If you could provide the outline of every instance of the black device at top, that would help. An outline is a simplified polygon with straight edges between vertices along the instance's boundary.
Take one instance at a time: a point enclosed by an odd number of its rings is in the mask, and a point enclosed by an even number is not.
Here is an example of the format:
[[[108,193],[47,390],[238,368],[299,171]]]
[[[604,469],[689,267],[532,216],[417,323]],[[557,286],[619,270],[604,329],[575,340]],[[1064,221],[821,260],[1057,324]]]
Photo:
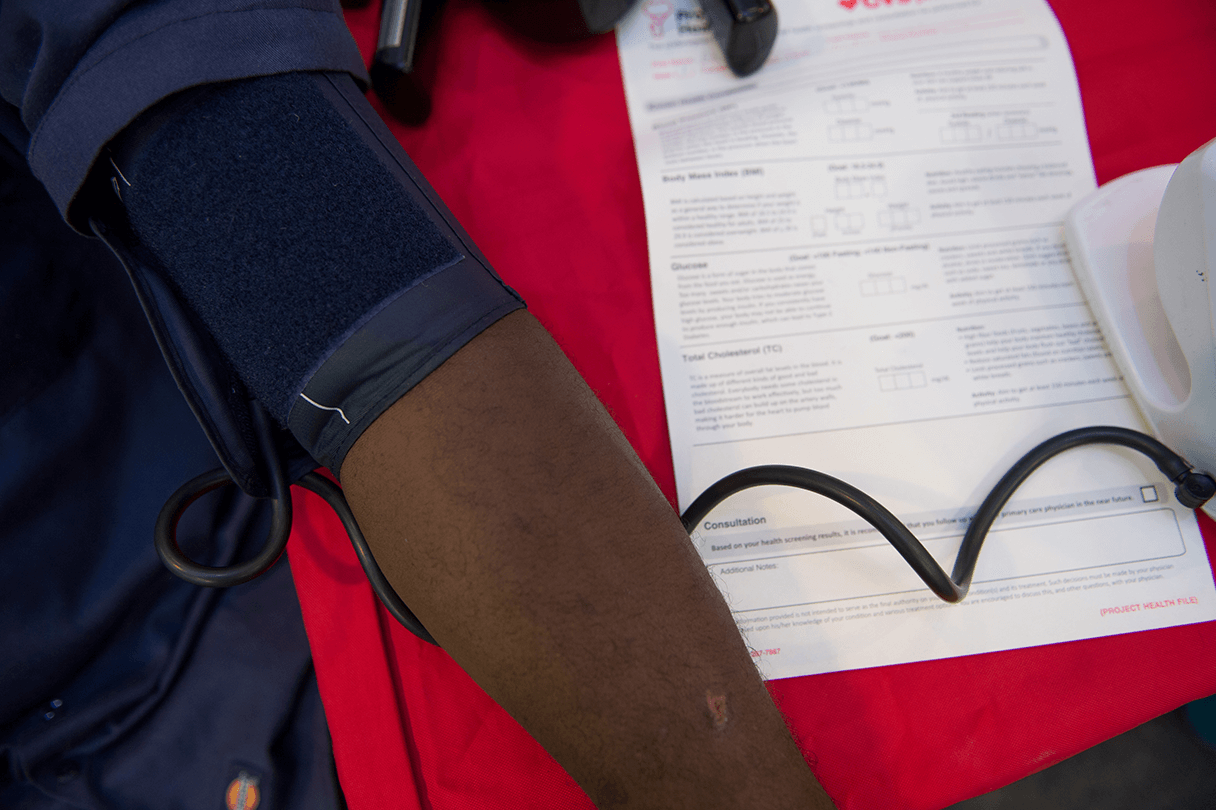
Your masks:
[[[698,0],[703,12],[708,19],[715,39],[722,51],[728,66],[735,75],[742,77],[752,74],[764,64],[775,42],[778,26],[776,10],[768,0]]]
[[[424,17],[430,17],[438,5],[427,0],[384,0],[377,45],[369,72],[373,88],[388,110],[403,123],[418,125],[426,120],[431,110],[431,96],[428,88],[415,71],[417,51]]]
[[[431,111],[431,96],[425,82],[419,78],[416,68],[419,45],[426,23],[443,0],[383,0],[379,37],[370,72],[373,87],[389,111],[404,124],[418,125],[425,121]],[[613,29],[638,0],[487,0],[488,6],[513,29],[536,40],[548,42],[565,42],[601,34]],[[774,44],[778,29],[776,9],[769,0],[697,0],[730,70],[739,77],[751,75],[764,64]]]

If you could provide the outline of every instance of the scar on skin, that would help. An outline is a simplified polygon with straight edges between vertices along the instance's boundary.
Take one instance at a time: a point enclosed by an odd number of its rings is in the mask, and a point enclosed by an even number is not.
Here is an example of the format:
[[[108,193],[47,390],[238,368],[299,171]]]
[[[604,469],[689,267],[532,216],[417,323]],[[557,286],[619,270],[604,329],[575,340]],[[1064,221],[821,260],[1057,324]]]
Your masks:
[[[727,703],[725,694],[716,694],[711,690],[707,690],[706,695],[706,701],[712,721],[715,730],[720,730],[724,728],[728,721]]]

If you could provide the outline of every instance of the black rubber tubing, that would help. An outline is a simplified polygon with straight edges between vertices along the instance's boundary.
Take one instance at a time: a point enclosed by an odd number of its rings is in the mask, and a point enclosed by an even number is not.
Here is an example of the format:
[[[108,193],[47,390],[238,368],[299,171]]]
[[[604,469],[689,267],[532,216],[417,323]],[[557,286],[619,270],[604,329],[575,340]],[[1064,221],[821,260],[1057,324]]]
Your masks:
[[[1195,472],[1186,461],[1155,439],[1140,432],[1118,427],[1098,426],[1068,431],[1041,443],[1021,458],[1001,479],[985,499],[970,522],[955,560],[952,574],[948,575],[906,526],[879,502],[855,487],[829,475],[805,468],[781,465],[765,465],[743,469],[721,479],[696,498],[681,517],[684,527],[690,534],[712,509],[728,497],[744,489],[773,484],[797,487],[828,497],[859,515],[883,535],[936,595],[948,603],[960,602],[967,595],[983,543],[993,523],[1017,488],[1041,465],[1057,454],[1082,445],[1099,443],[1120,445],[1140,452],[1149,457],[1176,486],[1175,496],[1186,506],[1196,509],[1216,492],[1216,483],[1205,473]]]

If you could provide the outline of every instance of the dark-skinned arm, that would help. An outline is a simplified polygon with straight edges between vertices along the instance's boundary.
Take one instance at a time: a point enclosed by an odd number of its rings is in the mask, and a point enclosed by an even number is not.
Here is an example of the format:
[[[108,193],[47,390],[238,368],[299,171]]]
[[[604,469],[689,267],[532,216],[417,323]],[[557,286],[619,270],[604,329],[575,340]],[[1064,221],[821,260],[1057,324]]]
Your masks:
[[[731,615],[675,514],[612,420],[544,329],[526,312],[516,312],[486,330],[380,416],[353,446],[340,471],[348,498],[385,574],[446,651],[566,769],[601,810],[613,808],[814,810],[832,806],[801,757],[754,666]]]

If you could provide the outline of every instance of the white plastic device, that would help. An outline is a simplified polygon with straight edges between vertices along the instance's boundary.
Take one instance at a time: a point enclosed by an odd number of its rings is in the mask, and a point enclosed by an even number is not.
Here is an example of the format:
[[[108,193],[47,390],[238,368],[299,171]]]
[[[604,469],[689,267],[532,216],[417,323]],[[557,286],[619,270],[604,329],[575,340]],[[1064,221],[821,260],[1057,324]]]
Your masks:
[[[1157,438],[1201,471],[1216,474],[1216,303],[1210,278],[1216,273],[1216,139],[1197,150],[1177,166],[1160,166],[1132,173],[1104,185],[1078,203],[1066,218],[1066,236],[1075,273],[1130,391]],[[1216,518],[1216,499],[1203,509]]]

